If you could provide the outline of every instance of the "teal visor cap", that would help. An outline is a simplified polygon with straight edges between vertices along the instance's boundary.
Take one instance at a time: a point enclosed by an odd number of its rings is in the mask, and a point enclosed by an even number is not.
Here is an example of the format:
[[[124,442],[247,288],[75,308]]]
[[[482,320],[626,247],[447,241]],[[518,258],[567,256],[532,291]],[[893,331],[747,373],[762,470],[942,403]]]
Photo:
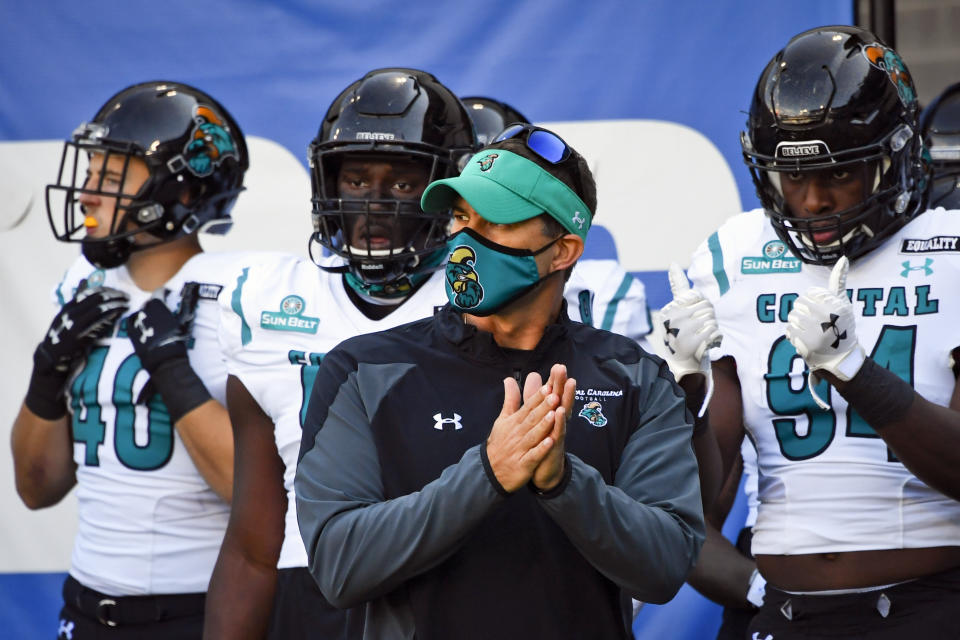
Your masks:
[[[546,213],[558,221],[567,231],[584,239],[591,223],[592,213],[571,188],[532,161],[506,150],[494,149],[480,152],[473,156],[460,176],[436,181],[430,184],[422,194],[421,205],[424,212],[438,212],[451,208],[458,197],[463,197],[484,219],[497,224],[509,224],[523,221]]]

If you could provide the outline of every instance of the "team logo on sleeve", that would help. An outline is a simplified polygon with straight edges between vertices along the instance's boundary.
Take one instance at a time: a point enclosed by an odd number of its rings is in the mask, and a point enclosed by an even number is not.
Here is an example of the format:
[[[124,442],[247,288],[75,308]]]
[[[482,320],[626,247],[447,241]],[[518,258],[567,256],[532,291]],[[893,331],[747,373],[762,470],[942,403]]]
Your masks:
[[[261,328],[269,330],[290,331],[312,334],[316,334],[320,318],[304,316],[305,303],[302,297],[295,295],[288,295],[281,300],[279,312],[264,311],[261,313],[260,324]]]
[[[786,244],[779,240],[771,240],[764,245],[762,250],[763,256],[744,256],[741,261],[741,273],[748,274],[795,273],[801,270],[801,261],[797,258],[787,254]]]
[[[591,426],[599,428],[606,426],[607,422],[607,418],[603,414],[601,402],[595,401],[591,401],[584,405],[578,415],[579,417],[583,417],[589,422]]]
[[[455,296],[454,304],[461,309],[469,309],[477,307],[483,299],[484,292],[475,269],[476,255],[471,246],[459,245],[452,251],[445,269],[446,278]]]

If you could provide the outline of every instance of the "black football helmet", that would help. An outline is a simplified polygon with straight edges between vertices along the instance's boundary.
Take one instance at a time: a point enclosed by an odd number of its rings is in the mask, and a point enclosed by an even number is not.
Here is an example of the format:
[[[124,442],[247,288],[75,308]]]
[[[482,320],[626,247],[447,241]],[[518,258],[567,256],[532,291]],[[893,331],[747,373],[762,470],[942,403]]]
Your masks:
[[[778,235],[798,258],[808,263],[830,265],[843,254],[852,259],[866,253],[924,209],[928,165],[924,161],[918,122],[918,104],[913,80],[899,55],[867,30],[848,26],[829,26],[806,31],[794,37],[767,65],[758,81],[751,104],[746,131],[741,134],[742,150],[762,204]],[[862,171],[868,176],[863,200],[856,206],[816,218],[816,223],[788,210],[781,186],[781,174],[823,170]],[[813,241],[813,229],[819,232],[836,230],[836,239],[825,245]]]
[[[921,129],[931,160],[933,175],[929,192],[930,207],[942,206],[947,209],[960,209],[960,82],[948,87],[924,109],[921,115]]]
[[[405,159],[421,163],[429,170],[429,181],[456,175],[477,146],[474,129],[464,107],[454,94],[429,73],[409,68],[386,68],[372,71],[346,88],[332,103],[307,153],[311,170],[314,232],[310,242],[312,256],[314,241],[347,262],[342,267],[319,265],[329,271],[345,273],[349,284],[357,291],[377,299],[400,298],[440,264],[444,257],[451,213],[425,214],[418,199],[344,199],[338,192],[339,167],[345,158]],[[389,248],[377,249],[350,246],[349,231],[359,218],[366,225],[368,239],[372,234],[370,221],[376,219],[376,224],[402,225],[402,240],[393,242]]]
[[[132,85],[107,100],[91,121],[81,124],[64,146],[57,182],[46,187],[47,214],[56,239],[67,242],[81,242],[84,255],[97,266],[108,269],[124,263],[132,252],[201,230],[222,235],[231,227],[230,211],[240,191],[249,162],[245,139],[237,123],[221,104],[197,88],[178,82],[154,81]],[[102,153],[104,166],[113,157],[123,158],[120,185],[124,183],[132,157],[145,161],[150,176],[137,193],[125,194],[105,188],[103,171],[95,183],[87,184],[86,168],[91,156]],[[116,199],[116,211],[108,236],[91,239],[84,234],[84,213],[77,200],[81,193]],[[134,236],[145,232],[157,240],[153,243],[134,242]]]
[[[485,146],[494,141],[498,134],[512,124],[526,124],[531,122],[524,115],[508,104],[490,98],[473,96],[460,98],[466,108],[475,128],[479,147]]]

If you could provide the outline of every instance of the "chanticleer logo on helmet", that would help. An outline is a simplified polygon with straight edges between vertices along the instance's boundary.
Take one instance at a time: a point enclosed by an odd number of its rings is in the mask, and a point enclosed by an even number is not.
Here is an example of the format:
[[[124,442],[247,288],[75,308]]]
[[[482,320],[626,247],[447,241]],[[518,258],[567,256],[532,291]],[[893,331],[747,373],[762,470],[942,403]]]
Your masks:
[[[477,307],[483,299],[484,291],[475,268],[476,260],[476,255],[473,249],[464,245],[459,245],[452,251],[445,269],[446,277],[451,288],[455,295],[454,304],[459,307],[465,309]]]
[[[198,177],[204,177],[212,174],[214,170],[227,157],[237,157],[235,144],[222,119],[207,105],[198,105],[194,111],[193,119],[195,124],[191,138],[185,146],[182,154],[170,160],[170,170],[176,172],[185,168]]]
[[[886,73],[896,88],[900,99],[904,105],[908,106],[916,101],[916,95],[911,77],[899,55],[893,50],[879,43],[873,43],[863,47],[862,53],[872,65]]]

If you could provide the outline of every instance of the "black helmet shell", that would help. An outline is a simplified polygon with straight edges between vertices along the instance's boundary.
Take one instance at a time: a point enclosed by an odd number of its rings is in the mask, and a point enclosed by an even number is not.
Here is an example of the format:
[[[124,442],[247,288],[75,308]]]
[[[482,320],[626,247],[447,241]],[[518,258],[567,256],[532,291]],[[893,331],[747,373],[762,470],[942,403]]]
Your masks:
[[[911,75],[897,53],[869,31],[850,26],[831,26],[809,30],[794,37],[765,67],[756,85],[745,132],[740,136],[744,155],[762,204],[779,236],[797,257],[813,264],[832,264],[841,254],[853,258],[871,250],[923,209],[926,178],[918,127],[918,103]],[[779,173],[822,170],[854,164],[865,165],[877,176],[866,198],[855,208],[830,215],[841,239],[829,247],[813,243],[809,229],[810,221],[789,212],[779,186]],[[816,227],[821,231],[829,221],[820,218]]]

